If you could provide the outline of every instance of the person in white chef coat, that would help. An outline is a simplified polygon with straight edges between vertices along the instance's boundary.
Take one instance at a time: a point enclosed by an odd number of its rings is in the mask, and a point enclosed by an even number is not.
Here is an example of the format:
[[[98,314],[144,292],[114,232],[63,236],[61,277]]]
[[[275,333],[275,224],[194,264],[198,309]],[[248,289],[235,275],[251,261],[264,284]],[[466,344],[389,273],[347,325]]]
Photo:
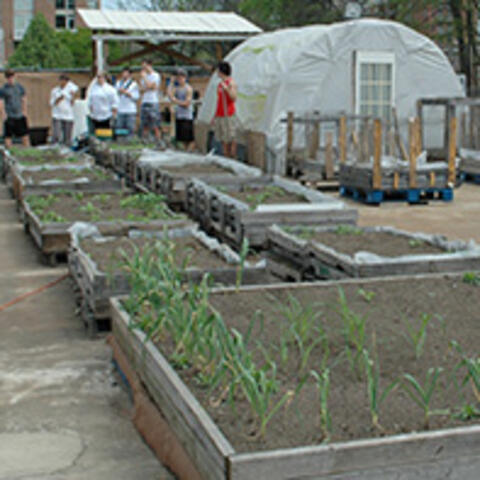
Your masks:
[[[98,129],[108,129],[112,128],[115,122],[118,110],[119,102],[118,94],[116,89],[106,81],[106,76],[104,72],[99,72],[97,75],[96,80],[91,86],[88,99],[88,105],[89,113],[93,126],[94,131]]]
[[[69,79],[67,75],[63,74],[59,76],[59,84],[51,90],[50,103],[52,115],[52,135],[51,139],[52,143],[59,143],[67,145],[71,145],[74,120],[73,106],[76,95],[79,89],[77,85]]]

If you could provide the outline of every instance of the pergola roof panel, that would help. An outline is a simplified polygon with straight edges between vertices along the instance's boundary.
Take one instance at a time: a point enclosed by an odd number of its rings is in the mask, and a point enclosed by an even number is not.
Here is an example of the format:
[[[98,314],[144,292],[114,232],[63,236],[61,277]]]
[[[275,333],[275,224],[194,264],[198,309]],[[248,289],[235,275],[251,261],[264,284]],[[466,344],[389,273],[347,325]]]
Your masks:
[[[263,32],[262,30],[251,22],[235,13],[228,12],[151,12],[78,9],[79,15],[89,29],[107,32],[115,31],[132,32],[154,32],[172,34],[208,34],[227,35],[236,34],[248,36]]]

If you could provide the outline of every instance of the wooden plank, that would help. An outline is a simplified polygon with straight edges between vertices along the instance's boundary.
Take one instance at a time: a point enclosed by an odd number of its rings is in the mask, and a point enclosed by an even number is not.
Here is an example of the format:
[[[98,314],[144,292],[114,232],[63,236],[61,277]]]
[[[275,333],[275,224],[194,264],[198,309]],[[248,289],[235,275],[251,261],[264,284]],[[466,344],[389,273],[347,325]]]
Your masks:
[[[235,455],[230,458],[229,472],[231,480],[249,480],[253,478],[284,480],[299,479],[334,480],[384,480],[388,478],[403,480],[419,479],[426,480],[436,480],[447,478],[454,480],[477,480],[480,460],[476,454],[480,447],[480,426],[474,426],[440,431],[402,435],[372,440],[363,440],[319,446]]]
[[[457,120],[455,116],[450,119],[449,132],[448,159],[448,183],[454,187],[456,180],[456,151],[457,147],[456,143],[457,139]]]
[[[266,136],[263,132],[259,132],[251,130],[247,130],[247,160],[249,164],[261,169],[261,170],[265,172],[267,167],[266,162]]]
[[[382,125],[380,119],[374,119],[374,158],[372,178],[372,189],[382,189],[382,169],[381,165],[382,149]]]
[[[393,187],[396,190],[398,190],[399,186],[399,173],[400,172],[396,171],[394,172]]]
[[[326,136],[325,159],[325,176],[326,180],[330,180],[334,178],[334,170],[333,147],[333,132],[327,132]]]
[[[292,153],[293,148],[294,122],[294,113],[290,111],[289,111],[287,115],[287,153],[288,155]]]
[[[312,134],[310,141],[309,148],[309,157],[315,159],[320,145],[320,123],[316,121],[313,125],[313,129]]]
[[[347,154],[347,131],[346,116],[342,115],[339,122],[339,137],[338,139],[339,147],[340,163],[342,164],[346,162]]]
[[[416,139],[416,124],[415,119],[409,119],[409,150],[410,154],[409,159],[409,188],[417,188],[417,182],[416,167],[417,159],[416,152],[417,154]]]

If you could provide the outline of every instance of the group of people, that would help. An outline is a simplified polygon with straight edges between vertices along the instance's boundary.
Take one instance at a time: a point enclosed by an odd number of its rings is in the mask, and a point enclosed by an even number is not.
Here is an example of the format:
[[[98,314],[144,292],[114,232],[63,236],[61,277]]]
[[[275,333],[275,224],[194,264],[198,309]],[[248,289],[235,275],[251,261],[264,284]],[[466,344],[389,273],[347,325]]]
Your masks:
[[[154,69],[150,61],[143,60],[139,84],[134,80],[130,68],[125,67],[114,85],[108,83],[105,73],[99,72],[89,88],[87,96],[88,114],[94,130],[114,128],[125,132],[128,137],[136,133],[137,106],[140,101],[140,125],[142,136],[146,137],[152,131],[157,141],[161,141],[160,117],[160,103],[161,77]],[[217,89],[217,103],[214,120],[215,136],[222,143],[224,156],[236,157],[236,144],[235,140],[237,124],[235,103],[237,98],[237,87],[231,75],[231,65],[227,62],[221,62],[216,69],[220,80]],[[20,137],[24,145],[29,145],[27,114],[27,99],[25,90],[15,79],[15,73],[11,70],[5,71],[6,83],[0,90],[0,115],[4,123],[4,137],[7,148],[11,145],[12,137]],[[66,75],[62,74],[56,87],[51,91],[50,104],[52,115],[52,142],[71,145],[74,117],[73,105],[79,90],[78,86]],[[193,90],[187,79],[187,72],[180,68],[176,73],[175,79],[169,83],[166,93],[170,101],[175,105],[176,141],[183,144],[188,151],[192,150],[194,137],[193,124],[194,113],[193,106]]]
[[[124,68],[120,77],[113,86],[108,83],[104,73],[99,72],[88,93],[88,105],[89,113],[94,130],[113,127],[119,130],[124,130],[128,137],[136,132],[137,106],[140,100],[140,125],[142,136],[147,137],[151,131],[157,141],[161,141],[161,133],[160,124],[161,120],[160,105],[161,77],[159,73],[154,70],[150,61],[146,60],[142,63],[139,84],[134,80],[130,68]],[[180,68],[176,73],[175,81],[170,83],[167,93],[170,100],[176,107],[176,141],[184,144],[187,150],[193,149],[193,89],[187,82],[187,72]]]

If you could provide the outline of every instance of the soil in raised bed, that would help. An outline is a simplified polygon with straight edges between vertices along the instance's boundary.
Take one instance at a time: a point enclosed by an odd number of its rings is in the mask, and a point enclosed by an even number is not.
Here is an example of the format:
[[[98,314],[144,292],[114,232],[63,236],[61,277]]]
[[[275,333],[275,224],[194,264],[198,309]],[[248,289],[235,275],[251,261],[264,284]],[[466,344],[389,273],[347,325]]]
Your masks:
[[[175,174],[196,175],[222,175],[229,174],[233,175],[232,170],[216,165],[216,164],[204,162],[205,163],[190,163],[185,165],[177,166],[163,166],[159,169]]]
[[[308,236],[309,240],[318,243],[323,244],[339,252],[353,257],[357,252],[364,251],[370,252],[377,255],[387,257],[394,257],[406,255],[418,255],[447,253],[445,250],[429,243],[406,237],[385,232],[369,232],[360,229],[347,233],[325,232],[316,232]]]
[[[37,150],[29,148],[25,149],[19,148],[12,148],[11,152],[14,158],[21,164],[25,166],[32,166],[46,164],[71,164],[80,161],[78,157],[74,155],[66,155],[61,153],[57,150]]]
[[[235,190],[226,188],[224,189],[219,188],[219,190],[249,205],[250,209],[254,209],[260,205],[303,203],[309,202],[304,196],[289,192],[280,187],[274,186],[251,187],[242,185],[241,190]]]
[[[80,192],[70,193],[58,193],[47,195],[27,197],[26,202],[30,204],[33,210],[39,217],[40,221],[49,222],[61,222],[82,221],[89,222],[122,220],[146,222],[154,220],[178,219],[186,217],[172,213],[167,207],[161,197],[153,194],[137,195],[133,198],[151,198],[148,206],[122,206],[122,202],[134,197],[128,193],[94,194]]]
[[[292,342],[288,344],[289,357],[283,362],[280,355],[280,333],[290,327],[283,309],[294,297],[304,308],[309,306],[318,314],[313,325],[326,333],[330,353],[328,363],[331,384],[328,402],[332,423],[330,442],[376,437],[425,430],[423,412],[400,386],[390,394],[380,408],[382,430],[372,427],[365,374],[354,373],[347,360],[338,286],[315,286],[314,288],[258,289],[211,296],[211,303],[221,314],[226,324],[245,335],[253,321],[250,346],[257,364],[263,365],[266,351],[277,366],[280,388],[273,401],[278,401],[286,392],[295,390],[301,378],[306,374],[307,380],[299,394],[284,405],[268,424],[265,438],[256,437],[258,427],[243,396],[236,394],[234,411],[231,407],[225,387],[211,391],[199,386],[194,368],[178,370],[180,375],[238,452],[242,452],[319,444],[325,441],[320,428],[319,396],[310,370],[320,372],[326,345],[316,345],[305,367],[300,373],[298,349]],[[455,339],[470,357],[479,355],[480,335],[478,325],[480,306],[480,287],[464,283],[461,277],[439,277],[435,279],[362,282],[342,286],[350,311],[366,318],[366,348],[377,353],[380,367],[380,394],[392,382],[406,373],[413,375],[423,386],[428,369],[435,367],[444,368],[433,396],[432,408],[456,411],[467,402],[476,405],[470,384],[458,389],[452,379],[461,384],[463,375],[454,371],[460,356],[449,344]],[[418,331],[423,315],[432,315],[427,327],[423,353],[417,358],[407,332],[407,320]],[[431,417],[429,428],[434,429],[477,424],[480,420],[461,421],[445,414]],[[173,346],[164,340],[159,347],[167,356],[173,352]],[[259,341],[264,347],[263,351],[258,346]]]
[[[90,239],[85,239],[81,241],[81,247],[97,265],[100,271],[105,272],[118,271],[126,256],[129,257],[138,249],[141,251],[154,244],[156,240],[149,238],[134,238],[120,237],[104,242],[100,242]],[[193,237],[175,239],[175,259],[178,266],[183,265],[185,261],[188,261],[187,266],[190,268],[208,269],[217,268],[226,268],[229,266],[225,260],[215,253],[211,251],[197,239]]]
[[[58,168],[56,169],[48,169],[37,171],[32,171],[24,170],[21,174],[24,179],[30,184],[36,184],[50,180],[58,180],[64,182],[72,182],[80,178],[85,178],[91,181],[103,181],[114,178],[113,175],[100,168],[96,167],[95,168],[75,169]]]

